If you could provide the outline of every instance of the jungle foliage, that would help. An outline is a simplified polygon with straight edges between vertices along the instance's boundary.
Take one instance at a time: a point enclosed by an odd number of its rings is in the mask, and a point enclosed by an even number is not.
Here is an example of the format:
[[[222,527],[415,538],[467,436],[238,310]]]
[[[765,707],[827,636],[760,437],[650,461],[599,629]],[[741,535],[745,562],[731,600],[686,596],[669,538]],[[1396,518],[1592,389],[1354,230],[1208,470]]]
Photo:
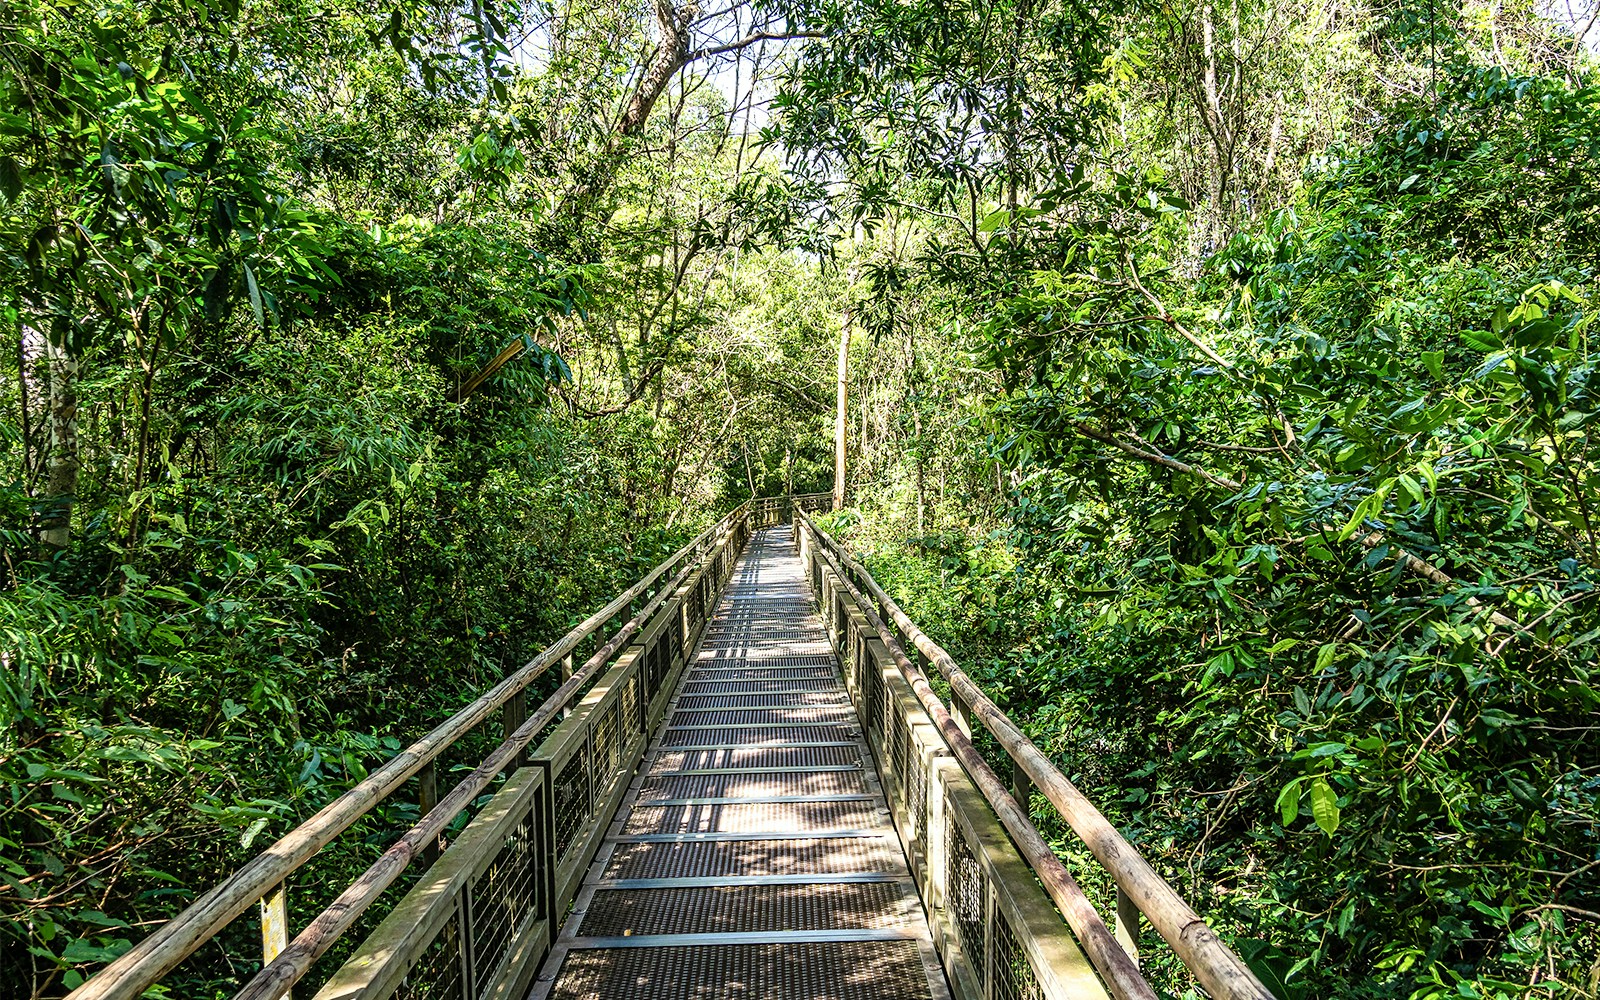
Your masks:
[[[860,509],[836,519],[910,611],[990,684],[1082,785],[1286,997],[1593,997],[1600,974],[1600,754],[1596,750],[1596,488],[1595,231],[1600,110],[1577,39],[1551,24],[1470,7],[1450,19],[1335,6],[1210,4],[1121,23],[1096,42],[1099,73],[1071,94],[1051,68],[1012,76],[1001,56],[962,62],[969,89],[890,80],[877,104],[822,136],[806,121],[788,135],[821,144],[859,179],[854,210],[877,227],[867,271],[880,346],[932,338],[990,381],[966,392],[953,439],[887,434]],[[997,101],[1015,94],[1030,122],[1063,99],[1098,123],[1097,144],[1039,164],[1012,154],[998,121],[961,178],[917,166],[946,123]],[[928,507],[924,448],[951,470],[986,462],[994,474]],[[912,379],[880,400],[911,424],[927,387]],[[1251,79],[1295,79],[1296,97],[1249,92]],[[1298,177],[1286,184],[1279,167],[1293,136]],[[894,122],[888,107],[920,109],[918,122]],[[1191,989],[1180,970],[1167,970],[1173,996]],[[1064,829],[1060,849],[1083,856]]]
[[[746,495],[816,485],[825,449],[805,384],[774,373],[801,369],[832,319],[815,306],[824,278],[780,254],[725,258],[748,240],[736,188],[757,173],[742,139],[751,87],[673,86],[625,128],[615,108],[646,95],[627,67],[651,54],[652,17],[608,6],[171,2],[86,5],[10,3],[0,7],[0,321],[7,338],[0,426],[0,994],[57,997],[213,883],[642,575],[700,526]],[[317,861],[290,898],[300,926],[332,896],[317,886],[353,876],[417,817],[414,801],[384,807]],[[165,983],[173,996],[228,994],[260,959],[248,920]],[[703,28],[731,35],[756,30],[747,11]]]
[[[640,575],[697,527],[747,496],[826,488],[838,340],[849,334],[849,507],[833,521],[905,601],[1283,996],[1289,999],[1600,996],[1600,723],[1596,362],[1590,346],[1600,249],[1600,94],[1593,86],[1594,13],[1502,0],[1446,10],[1328,0],[813,2],[654,5],[208,0],[55,4],[8,0],[0,25],[0,542],[0,985],[54,998]],[[226,995],[256,968],[244,920],[166,984],[173,996]],[[308,873],[307,885],[357,872],[417,816],[404,801],[377,811]],[[1181,968],[1155,961],[1168,996],[1198,995]],[[1036,815],[1073,859],[1083,852],[1036,800]],[[297,926],[325,902],[314,888],[293,894]]]

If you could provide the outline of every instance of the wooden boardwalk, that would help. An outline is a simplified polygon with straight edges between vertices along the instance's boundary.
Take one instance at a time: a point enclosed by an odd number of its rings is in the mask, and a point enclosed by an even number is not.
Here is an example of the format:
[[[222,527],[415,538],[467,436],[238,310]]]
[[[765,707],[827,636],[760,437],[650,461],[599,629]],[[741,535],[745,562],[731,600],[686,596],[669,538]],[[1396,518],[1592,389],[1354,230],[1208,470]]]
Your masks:
[[[735,1000],[946,1000],[948,994],[922,907],[873,766],[795,550],[790,525],[761,530],[741,556],[705,635],[533,987],[534,1000]]]
[[[859,563],[806,514],[827,505],[824,493],[745,502],[558,640],[373,772],[74,990],[68,1000],[135,1000],[252,906],[260,909],[262,966],[233,1000],[279,1000],[290,992],[323,1000],[958,1000],[1157,1000],[1139,969],[1139,945],[1158,938],[1218,1000],[1274,1000],[1250,969],[955,661],[912,622]],[[422,817],[297,934],[286,902],[304,865],[381,802],[410,800]],[[1115,886],[1087,895],[1032,822],[1042,802],[1076,833]],[[442,755],[499,716],[503,739],[441,797]],[[336,942],[364,919],[363,937],[311,994],[302,982]],[[430,862],[374,926],[365,915],[416,858]],[[981,724],[1012,759],[1007,783],[972,745],[972,727]],[[560,667],[564,680],[531,712],[527,695]],[[948,707],[930,683],[930,670],[950,685]]]

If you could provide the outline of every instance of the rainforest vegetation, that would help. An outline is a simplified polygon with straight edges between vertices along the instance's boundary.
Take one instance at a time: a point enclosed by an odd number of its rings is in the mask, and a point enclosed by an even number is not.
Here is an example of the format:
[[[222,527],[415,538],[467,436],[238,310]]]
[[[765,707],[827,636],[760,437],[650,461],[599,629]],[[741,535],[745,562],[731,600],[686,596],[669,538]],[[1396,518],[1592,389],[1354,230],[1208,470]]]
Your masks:
[[[846,344],[846,502],[827,519],[922,625],[949,648],[1283,998],[1600,997],[1600,370],[1590,342],[1600,288],[1600,10],[1524,0],[1419,5],[1348,0],[749,0],[648,3],[386,0],[0,0],[0,996],[56,998],[746,498],[830,487],[837,352]],[[349,877],[417,816],[386,805],[315,866]],[[253,971],[215,948],[198,955],[164,996],[225,996]],[[1156,967],[1168,996],[1198,996],[1180,970]],[[1041,810],[1065,858],[1083,850]],[[327,901],[297,894],[298,921]]]

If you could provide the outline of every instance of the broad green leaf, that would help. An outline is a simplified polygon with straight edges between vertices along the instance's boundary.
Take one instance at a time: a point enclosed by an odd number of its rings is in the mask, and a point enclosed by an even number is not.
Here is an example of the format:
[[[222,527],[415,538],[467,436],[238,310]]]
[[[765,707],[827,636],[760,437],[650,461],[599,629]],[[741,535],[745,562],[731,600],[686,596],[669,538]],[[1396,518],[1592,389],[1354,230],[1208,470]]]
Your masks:
[[[1299,815],[1300,799],[1300,787],[1305,778],[1297,777],[1286,784],[1280,792],[1276,804],[1280,814],[1281,823],[1286,828],[1295,822]]]
[[[1316,669],[1319,673],[1326,670],[1332,664],[1337,652],[1337,643],[1331,642],[1321,646],[1318,652],[1316,663]]]
[[[1396,478],[1400,488],[1414,504],[1423,504],[1426,496],[1421,486],[1412,476],[1402,473]]]
[[[1331,837],[1340,827],[1341,815],[1337,800],[1337,794],[1324,778],[1319,776],[1312,781],[1310,788],[1311,805],[1313,817],[1318,827]]]

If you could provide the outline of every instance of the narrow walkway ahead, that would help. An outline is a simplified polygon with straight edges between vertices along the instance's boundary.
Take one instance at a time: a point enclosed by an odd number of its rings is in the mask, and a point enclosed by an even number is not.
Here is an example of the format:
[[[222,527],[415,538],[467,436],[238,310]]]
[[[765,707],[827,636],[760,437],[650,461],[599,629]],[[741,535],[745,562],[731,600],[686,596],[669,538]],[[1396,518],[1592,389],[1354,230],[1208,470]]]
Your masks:
[[[786,526],[760,531],[741,558],[708,631],[587,878],[531,996],[539,1000],[948,1000],[925,917],[793,544],[792,528]]]

